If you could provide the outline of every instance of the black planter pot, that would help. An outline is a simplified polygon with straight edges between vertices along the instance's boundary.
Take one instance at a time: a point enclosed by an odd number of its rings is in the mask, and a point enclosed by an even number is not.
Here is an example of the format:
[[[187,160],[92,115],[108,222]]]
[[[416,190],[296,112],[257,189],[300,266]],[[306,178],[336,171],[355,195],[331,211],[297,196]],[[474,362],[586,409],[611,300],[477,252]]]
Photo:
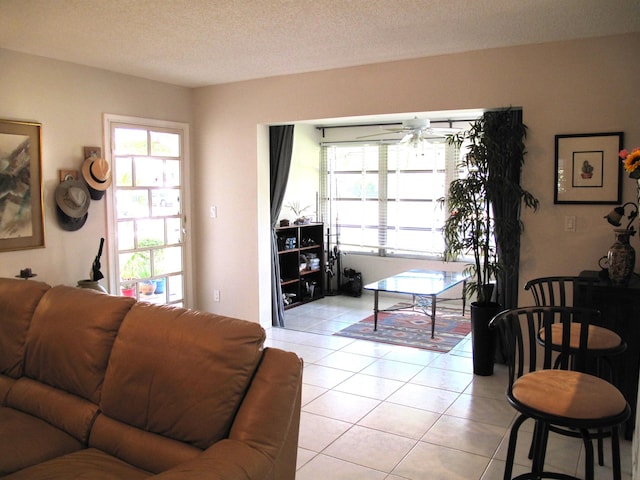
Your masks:
[[[496,332],[489,329],[489,323],[494,316],[500,312],[500,304],[493,302],[482,303],[474,302],[471,305],[471,325],[473,356],[473,373],[477,375],[486,376],[493,375],[494,363],[496,344]]]

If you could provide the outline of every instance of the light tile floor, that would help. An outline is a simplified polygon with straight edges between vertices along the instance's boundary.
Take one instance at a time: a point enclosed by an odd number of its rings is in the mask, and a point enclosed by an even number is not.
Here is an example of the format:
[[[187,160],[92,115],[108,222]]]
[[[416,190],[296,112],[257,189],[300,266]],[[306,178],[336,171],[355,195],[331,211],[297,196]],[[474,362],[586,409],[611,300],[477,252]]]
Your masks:
[[[304,368],[297,480],[402,480],[502,480],[510,425],[515,417],[515,411],[505,400],[506,367],[496,364],[494,376],[485,377],[472,375],[470,337],[465,338],[454,350],[446,354],[412,348],[349,339],[331,334],[371,314],[374,297],[367,291],[361,297],[331,296],[286,311],[286,328],[268,328],[266,344],[298,353],[304,359]],[[583,450],[580,440],[551,435],[547,456],[547,469],[583,476]],[[532,427],[525,421],[519,439],[514,475],[528,471],[527,453]],[[623,439],[621,443],[623,480],[631,480],[631,442]],[[609,442],[605,440],[605,467],[596,466],[596,480],[612,478],[609,454]],[[381,306],[394,304],[398,298],[381,296]]]

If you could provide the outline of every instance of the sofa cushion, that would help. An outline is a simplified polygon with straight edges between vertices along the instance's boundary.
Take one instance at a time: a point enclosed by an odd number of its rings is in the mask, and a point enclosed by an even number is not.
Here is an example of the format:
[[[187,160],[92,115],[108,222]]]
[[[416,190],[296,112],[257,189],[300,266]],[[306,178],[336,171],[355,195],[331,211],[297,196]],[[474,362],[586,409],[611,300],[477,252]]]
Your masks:
[[[0,477],[7,474],[18,470],[83,448],[82,442],[42,420],[30,415],[11,408],[0,408]]]
[[[7,396],[6,405],[41,419],[71,435],[83,444],[87,443],[90,429],[98,412],[98,406],[90,401],[31,379],[24,377],[17,380]]]
[[[133,306],[123,321],[113,348],[106,374],[100,406],[105,415],[121,422],[204,449],[220,439],[227,436],[235,415],[261,357],[265,333],[260,324],[189,310],[140,302]]]
[[[155,473],[159,473],[196,458],[203,452],[199,449],[185,443],[142,430],[125,424],[101,414],[97,418],[91,432],[89,442],[91,446],[104,451],[110,452],[118,458],[144,470]]]
[[[135,302],[133,298],[111,296],[93,290],[63,286],[56,286],[47,291],[36,308],[27,337],[24,375],[89,400],[98,404],[106,367],[113,343],[123,318]]]
[[[4,404],[4,400],[7,394],[15,381],[13,378],[0,374],[0,406]]]
[[[0,278],[0,373],[12,378],[17,378],[23,374],[23,360],[26,336],[35,310],[40,300],[50,286],[41,282],[4,278]]]
[[[151,474],[134,467],[116,458],[98,450],[89,448],[56,458],[25,469],[3,478],[3,480],[37,480],[70,479],[111,480],[136,480],[148,478]]]

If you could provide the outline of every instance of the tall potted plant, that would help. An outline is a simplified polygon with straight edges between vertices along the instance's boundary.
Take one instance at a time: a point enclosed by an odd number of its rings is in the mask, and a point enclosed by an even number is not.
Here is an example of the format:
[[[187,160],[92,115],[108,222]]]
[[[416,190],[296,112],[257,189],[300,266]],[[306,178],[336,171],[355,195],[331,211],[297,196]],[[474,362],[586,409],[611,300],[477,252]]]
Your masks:
[[[471,275],[465,294],[476,299],[471,305],[472,338],[474,373],[481,375],[492,375],[495,352],[495,335],[488,327],[488,322],[500,309],[500,304],[495,300],[494,289],[497,280],[508,278],[508,272],[516,267],[522,225],[519,214],[521,205],[537,209],[538,201],[533,195],[522,189],[519,183],[519,174],[525,153],[523,140],[526,136],[526,126],[520,122],[512,122],[511,110],[507,109],[497,112],[490,112],[474,122],[468,130],[448,137],[447,141],[459,148],[466,144],[466,152],[462,153],[459,167],[463,175],[450,184],[447,197],[443,199],[450,213],[443,228],[445,243],[444,259],[448,261],[455,260],[462,256],[468,256],[472,260],[465,270]],[[514,211],[504,212],[505,202]],[[512,174],[515,167],[518,175]]]

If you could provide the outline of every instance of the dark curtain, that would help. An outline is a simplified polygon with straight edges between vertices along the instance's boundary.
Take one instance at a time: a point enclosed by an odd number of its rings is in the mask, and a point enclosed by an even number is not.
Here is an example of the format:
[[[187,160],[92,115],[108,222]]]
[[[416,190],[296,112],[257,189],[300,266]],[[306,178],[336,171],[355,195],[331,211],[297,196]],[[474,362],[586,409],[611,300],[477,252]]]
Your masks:
[[[294,125],[269,126],[270,150],[270,189],[271,211],[271,227],[272,237],[271,242],[272,302],[272,325],[284,327],[284,305],[280,280],[280,272],[276,231],[277,221],[280,213],[288,179],[291,161]]]
[[[493,212],[496,220],[496,246],[499,260],[506,267],[500,273],[496,281],[496,288],[497,300],[504,309],[509,309],[518,307],[520,242],[521,222],[521,206],[522,202],[520,186],[521,174],[525,150],[524,141],[526,134],[526,128],[522,121],[522,109],[509,109],[484,113],[488,128],[493,131],[495,139],[500,137],[503,141],[499,148],[509,154],[504,157],[505,161],[498,164],[491,164],[494,169],[491,173],[496,181],[493,185],[499,185],[499,191],[492,195]],[[516,186],[514,190],[503,187],[510,184]]]

